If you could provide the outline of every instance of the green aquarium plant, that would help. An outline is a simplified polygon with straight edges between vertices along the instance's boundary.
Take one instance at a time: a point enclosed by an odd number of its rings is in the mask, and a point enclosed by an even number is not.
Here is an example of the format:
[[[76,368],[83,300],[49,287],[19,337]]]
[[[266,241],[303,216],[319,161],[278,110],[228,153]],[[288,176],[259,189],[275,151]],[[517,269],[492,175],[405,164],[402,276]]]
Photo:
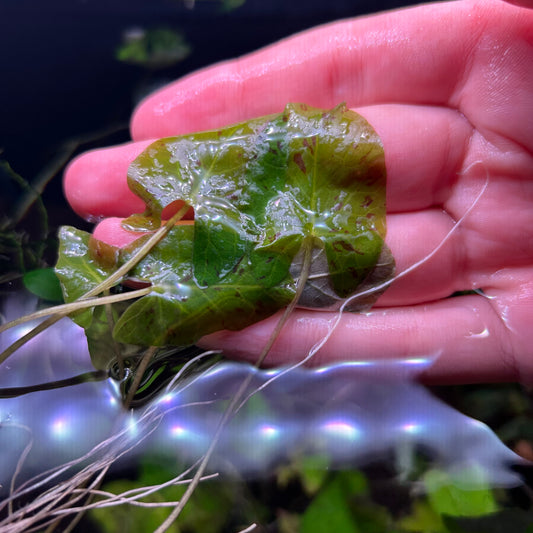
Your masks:
[[[362,291],[367,296],[349,301],[348,310],[367,310],[382,292],[368,289],[392,278],[395,263],[384,242],[386,174],[381,140],[365,119],[341,105],[327,111],[300,104],[289,104],[282,113],[259,118],[218,130],[157,140],[129,166],[128,185],[147,204],[145,213],[127,218],[124,225],[140,237],[122,250],[95,240],[88,234],[67,226],[61,229],[59,258],[56,269],[67,303],[98,294],[111,276],[114,285],[142,287],[116,297],[136,299],[131,303],[116,308],[112,339],[120,343],[145,346],[190,345],[208,333],[224,329],[238,330],[267,317],[291,303],[312,308],[338,308],[348,298]],[[75,320],[90,332],[94,319],[93,305],[75,316]],[[175,213],[164,226],[162,216],[164,209],[175,207]],[[195,213],[192,221],[180,221],[186,211]],[[164,236],[153,241],[162,227]],[[97,366],[105,365],[100,352]]]

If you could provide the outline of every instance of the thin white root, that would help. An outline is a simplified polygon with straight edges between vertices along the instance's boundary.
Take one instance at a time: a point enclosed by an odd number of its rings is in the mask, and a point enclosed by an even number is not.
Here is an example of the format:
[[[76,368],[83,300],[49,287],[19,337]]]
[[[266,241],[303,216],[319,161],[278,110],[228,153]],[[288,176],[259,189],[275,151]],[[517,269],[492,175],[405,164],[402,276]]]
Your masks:
[[[244,529],[239,531],[238,533],[248,533],[256,529],[257,525],[256,523],[251,524],[251,525]]]

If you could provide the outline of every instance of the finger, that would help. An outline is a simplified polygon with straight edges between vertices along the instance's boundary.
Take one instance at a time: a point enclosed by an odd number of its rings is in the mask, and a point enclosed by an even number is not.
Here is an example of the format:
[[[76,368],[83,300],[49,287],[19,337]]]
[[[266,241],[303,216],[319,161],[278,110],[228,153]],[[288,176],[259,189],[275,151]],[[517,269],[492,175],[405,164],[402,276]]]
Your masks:
[[[315,367],[348,360],[368,360],[400,358],[436,357],[436,361],[423,377],[427,382],[466,383],[471,382],[515,380],[522,376],[513,355],[513,350],[506,331],[491,305],[489,300],[481,296],[464,296],[418,306],[374,310],[368,314],[345,313],[329,339],[307,364]],[[266,366],[296,363],[305,358],[314,345],[324,339],[335,322],[337,314],[296,310],[284,327],[265,361]],[[205,337],[198,344],[205,349],[219,349],[231,356],[255,362],[270,336],[281,315],[278,314],[239,332],[222,331]]]
[[[151,141],[145,141],[137,143],[120,145],[112,148],[95,150],[79,156],[70,163],[65,172],[63,185],[66,198],[73,210],[84,218],[95,221],[112,216],[126,217],[134,213],[144,212],[145,203],[128,188],[127,179],[127,172],[129,164],[149,145]]]
[[[300,34],[250,55],[209,68],[170,85],[146,99],[135,113],[132,122],[132,135],[136,140],[216,128],[252,117],[281,111],[287,102],[304,102],[318,107],[331,108],[344,100],[350,108],[370,105],[397,102],[457,108],[473,123],[494,129],[525,146],[533,146],[532,125],[524,117],[523,110],[529,108],[533,71],[530,67],[533,13],[502,2],[473,2],[468,1],[432,4],[328,25]]]
[[[471,127],[465,119],[456,111],[413,106],[389,105],[357,109],[374,127],[383,140],[388,175],[387,208],[388,212],[403,212],[443,204],[450,193],[471,135]],[[96,218],[104,216],[124,217],[144,210],[144,204],[127,188],[127,170],[131,161],[148,145],[149,140],[108,149],[89,152],[75,159],[68,168],[65,175],[65,193],[74,210],[83,216]]]
[[[116,217],[110,217],[104,219],[95,226],[93,233],[94,238],[105,243],[120,248],[124,248],[147,233],[129,231],[124,228],[122,224],[124,219]]]

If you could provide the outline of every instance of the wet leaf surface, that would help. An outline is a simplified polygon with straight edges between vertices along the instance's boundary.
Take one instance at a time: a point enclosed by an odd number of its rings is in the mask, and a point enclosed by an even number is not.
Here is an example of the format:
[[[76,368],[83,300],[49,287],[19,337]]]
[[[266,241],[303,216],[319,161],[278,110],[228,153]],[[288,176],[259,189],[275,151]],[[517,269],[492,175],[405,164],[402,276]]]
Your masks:
[[[379,137],[364,119],[342,105],[328,111],[290,103],[281,114],[259,118],[218,130],[158,140],[150,146],[131,164],[127,179],[131,189],[146,202],[146,213],[130,217],[124,225],[139,232],[140,237],[160,227],[163,209],[180,200],[194,209],[194,225],[178,225],[129,273],[128,278],[151,286],[150,293],[131,304],[118,319],[112,336],[119,342],[141,345],[189,345],[208,333],[224,329],[239,330],[272,314],[294,300],[299,276],[308,277],[299,305],[314,308],[337,308],[347,298],[363,290],[371,293],[353,304],[351,310],[368,309],[381,293],[370,289],[393,277],[394,261],[385,244],[385,170],[383,149]],[[137,254],[148,237],[138,239],[124,251],[102,244],[69,227],[61,231],[61,251],[57,269],[67,301],[71,302]],[[312,249],[313,262],[309,273],[302,273],[303,249]]]

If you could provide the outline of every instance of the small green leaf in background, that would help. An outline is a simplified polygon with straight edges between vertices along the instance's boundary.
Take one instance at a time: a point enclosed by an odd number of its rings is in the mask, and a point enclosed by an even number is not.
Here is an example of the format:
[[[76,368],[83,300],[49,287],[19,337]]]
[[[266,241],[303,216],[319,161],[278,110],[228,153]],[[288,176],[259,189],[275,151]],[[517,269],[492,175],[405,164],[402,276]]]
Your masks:
[[[23,277],[23,283],[27,290],[44,300],[52,302],[63,302],[63,296],[61,286],[58,278],[53,268],[43,268],[27,272]]]
[[[227,531],[237,531],[244,528],[244,524],[262,521],[267,512],[261,503],[253,499],[238,480],[226,479],[222,482],[217,480],[200,483],[178,519],[168,531],[175,533],[221,533]],[[148,533],[157,529],[172,510],[172,507],[148,508],[125,505],[96,509],[90,512],[90,519],[96,523],[102,532],[107,533],[125,532],[130,533]],[[105,484],[102,489],[116,494],[131,490],[137,490],[141,487],[157,486],[168,481],[172,471],[178,473],[180,467],[175,457],[149,457],[143,457],[138,480],[116,480]],[[186,484],[168,486],[142,499],[147,502],[161,503],[171,501],[179,501],[187,488]]]
[[[324,485],[308,506],[301,518],[300,527],[300,533],[328,533],[332,532],[339,533],[368,533],[368,530],[361,529],[353,512],[350,504],[354,496],[365,494],[366,488],[366,481],[363,475],[359,471],[347,472],[336,472]]]
[[[222,7],[224,11],[231,11],[245,4],[246,0],[222,0]]]
[[[306,495],[310,497],[315,495],[325,481],[329,473],[328,468],[330,464],[330,458],[325,455],[307,455],[303,454],[293,458],[289,464],[285,464],[279,467],[276,474],[278,486],[283,488],[288,486],[291,481],[298,479]]]
[[[116,58],[122,62],[134,64],[153,69],[164,68],[175,64],[186,58],[191,53],[191,46],[180,31],[167,28],[155,28],[151,29],[137,28],[132,28],[123,33],[123,42],[116,51]]]
[[[415,500],[410,514],[400,520],[398,525],[402,528],[401,530],[406,532],[427,533],[448,533],[448,530],[444,524],[441,517],[431,506],[427,501]]]
[[[488,484],[484,483],[483,473],[479,468],[473,467],[463,471],[460,475],[477,487],[470,490],[457,485],[447,472],[435,469],[430,470],[422,477],[427,490],[429,503],[436,512],[441,515],[460,516],[480,516],[496,512],[498,507],[492,491]]]

